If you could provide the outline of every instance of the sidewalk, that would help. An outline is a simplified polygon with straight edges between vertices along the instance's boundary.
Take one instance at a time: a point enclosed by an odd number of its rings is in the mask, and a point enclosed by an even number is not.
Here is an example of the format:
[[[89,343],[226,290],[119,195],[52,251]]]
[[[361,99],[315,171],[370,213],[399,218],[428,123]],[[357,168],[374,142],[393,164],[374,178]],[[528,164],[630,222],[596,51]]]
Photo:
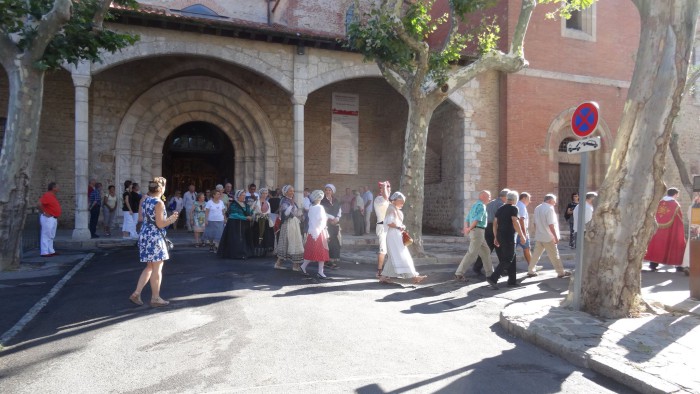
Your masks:
[[[660,310],[660,314],[645,317],[604,321],[580,312],[559,307],[560,299],[541,300],[536,297],[540,277],[525,280],[522,288],[516,290],[517,298],[501,312],[500,324],[511,334],[546,349],[576,365],[583,366],[616,380],[642,393],[700,393],[700,376],[696,374],[697,356],[700,352],[700,302],[689,299],[688,277],[663,269],[656,273],[642,271],[642,291],[644,300]],[[0,313],[3,317],[0,332],[1,336],[33,305],[48,304],[47,293],[58,291],[53,284],[67,281],[66,276],[89,260],[90,252],[119,247],[135,247],[136,240],[123,240],[120,235],[84,241],[72,241],[70,230],[59,230],[55,244],[61,255],[48,259],[42,258],[36,253],[26,254],[18,271],[0,272],[0,297],[14,302],[0,304]],[[468,245],[464,237],[427,235],[423,237],[425,251],[430,257],[415,259],[422,273],[441,272],[456,267],[467,250]],[[344,236],[341,258],[344,263],[376,265],[376,236],[368,235],[362,237]],[[193,244],[192,234],[181,231],[170,231],[168,235],[178,248]],[[562,242],[560,253],[565,266],[569,269],[573,269],[575,252]],[[519,280],[524,280],[524,272],[518,272]],[[522,257],[519,251],[519,267],[522,268]],[[545,260],[545,269],[551,269],[551,265]],[[472,283],[484,278],[471,277]]]

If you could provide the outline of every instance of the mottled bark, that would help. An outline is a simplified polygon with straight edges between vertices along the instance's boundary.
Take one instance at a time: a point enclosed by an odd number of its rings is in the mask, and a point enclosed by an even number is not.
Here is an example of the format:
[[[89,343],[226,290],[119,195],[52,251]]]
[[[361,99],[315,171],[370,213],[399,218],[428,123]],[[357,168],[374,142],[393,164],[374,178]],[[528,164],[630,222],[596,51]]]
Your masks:
[[[18,266],[20,254],[20,238],[26,217],[25,212],[28,204],[34,205],[34,201],[28,201],[28,191],[37,147],[40,117],[42,106],[44,72],[30,65],[23,64],[8,70],[9,84],[9,100],[7,122],[3,145],[0,155],[0,207],[0,270]]]
[[[641,16],[641,36],[634,72],[606,178],[600,190],[600,198],[592,220],[587,226],[583,276],[582,307],[587,312],[606,318],[619,318],[635,314],[640,307],[641,264],[650,238],[655,230],[654,212],[666,186],[662,181],[666,156],[672,130],[673,120],[678,113],[687,75],[699,6],[699,0],[633,0]]]
[[[435,108],[433,103],[427,99],[409,99],[409,110],[408,121],[406,129],[401,179],[399,191],[406,195],[407,202],[404,206],[404,223],[415,241],[410,248],[413,255],[417,257],[425,256],[422,238],[422,224],[424,205],[425,158],[429,124]]]

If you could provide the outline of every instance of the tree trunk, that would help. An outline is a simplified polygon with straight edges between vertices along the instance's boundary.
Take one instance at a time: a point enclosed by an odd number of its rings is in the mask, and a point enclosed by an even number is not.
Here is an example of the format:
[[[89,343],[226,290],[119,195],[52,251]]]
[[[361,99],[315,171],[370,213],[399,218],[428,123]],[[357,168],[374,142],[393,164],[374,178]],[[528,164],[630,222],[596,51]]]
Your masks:
[[[665,189],[662,178],[674,119],[680,108],[681,94],[685,85],[692,47],[699,4],[698,0],[633,0],[641,16],[641,37],[633,76],[607,174],[600,191],[600,199],[591,223],[587,225],[582,288],[582,307],[587,312],[607,318],[620,318],[635,314],[640,308],[641,265],[650,238],[656,227],[654,216],[658,202]]]
[[[406,128],[402,172],[399,191],[405,194],[407,202],[403,209],[404,213],[404,222],[414,241],[410,249],[414,257],[425,257],[422,238],[422,226],[424,198],[425,157],[429,125],[435,107],[425,98],[408,98],[409,107],[408,122]]]
[[[0,159],[0,186],[0,245],[0,271],[18,266],[21,248],[20,240],[26,217],[26,210],[28,203],[28,191],[37,147],[43,95],[43,81],[45,72],[21,61],[19,65],[7,70],[9,81],[9,98],[7,122]]]

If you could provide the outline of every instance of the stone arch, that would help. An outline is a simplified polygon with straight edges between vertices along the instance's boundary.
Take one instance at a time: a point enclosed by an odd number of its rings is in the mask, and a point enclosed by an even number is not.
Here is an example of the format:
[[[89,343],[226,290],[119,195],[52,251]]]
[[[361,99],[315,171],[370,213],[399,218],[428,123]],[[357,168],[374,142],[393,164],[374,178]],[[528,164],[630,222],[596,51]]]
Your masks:
[[[554,189],[558,191],[559,187],[559,163],[580,164],[580,155],[571,155],[563,152],[559,152],[559,145],[565,138],[581,139],[571,131],[570,122],[576,107],[570,107],[556,116],[550,124],[542,149],[542,153],[548,158],[549,166],[549,179]],[[601,117],[597,128],[591,136],[601,136],[601,149],[590,154],[589,159],[590,167],[587,188],[596,188],[601,185],[606,173],[610,158],[611,148],[613,144],[613,139],[610,129],[605,120]]]
[[[305,85],[299,87],[299,88],[295,95],[300,96],[307,96],[311,93],[319,89],[337,82],[350,79],[372,77],[384,78],[375,63],[360,63],[351,66],[341,67],[321,74],[314,78],[307,80]]]
[[[91,71],[93,75],[127,62],[157,56],[181,55],[211,58],[238,65],[268,78],[290,95],[293,91],[293,78],[290,72],[283,70],[285,60],[278,49],[268,54],[261,51],[251,44],[246,42],[241,42],[239,47],[234,47],[223,42],[219,42],[219,38],[215,37],[205,41],[189,42],[185,40],[162,40],[142,34],[141,40],[134,44],[114,53],[104,53],[100,63],[91,63]],[[288,60],[291,65],[291,51]]]
[[[252,98],[238,87],[218,79],[208,77],[194,76],[171,79],[154,86],[137,98],[127,111],[118,129],[115,150],[115,178],[118,185],[129,179],[142,182],[162,172],[162,153],[164,144],[169,134],[180,125],[193,121],[205,121],[217,126],[229,137],[234,148],[235,182],[255,182],[262,185],[276,185],[277,177],[278,150],[269,118]]]

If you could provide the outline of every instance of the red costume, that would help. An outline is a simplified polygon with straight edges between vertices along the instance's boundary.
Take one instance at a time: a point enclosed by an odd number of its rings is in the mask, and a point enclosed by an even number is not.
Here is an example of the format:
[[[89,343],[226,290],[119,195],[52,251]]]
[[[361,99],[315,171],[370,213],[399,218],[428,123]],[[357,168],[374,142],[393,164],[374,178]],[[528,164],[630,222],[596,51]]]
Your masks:
[[[645,260],[656,263],[679,266],[682,264],[686,243],[683,225],[682,215],[679,203],[674,199],[666,197],[659,202],[655,216],[658,227],[648,246]]]

